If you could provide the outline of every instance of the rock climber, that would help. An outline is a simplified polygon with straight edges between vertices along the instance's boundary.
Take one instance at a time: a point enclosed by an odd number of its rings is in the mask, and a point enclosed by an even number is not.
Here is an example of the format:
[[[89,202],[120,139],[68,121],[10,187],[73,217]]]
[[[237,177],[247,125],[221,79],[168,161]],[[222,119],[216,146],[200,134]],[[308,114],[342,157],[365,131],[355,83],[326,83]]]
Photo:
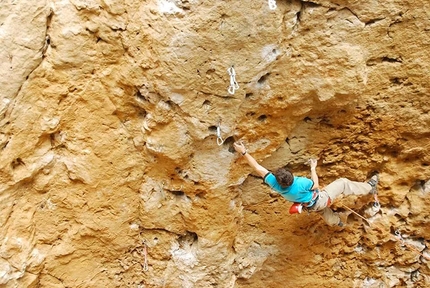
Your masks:
[[[269,185],[271,188],[279,193],[287,200],[294,203],[289,210],[290,214],[301,213],[303,207],[310,212],[314,211],[319,213],[329,226],[337,225],[341,227],[345,225],[337,214],[329,206],[335,199],[343,193],[345,195],[356,195],[377,194],[378,174],[376,173],[366,182],[358,182],[343,178],[338,179],[323,188],[319,190],[318,176],[316,172],[317,163],[316,159],[309,159],[311,174],[311,179],[304,177],[294,176],[290,171],[285,168],[279,168],[273,173],[262,166],[248,153],[245,145],[241,142],[235,142],[233,145],[235,150],[240,153],[245,157],[249,165],[256,171],[259,176],[263,177],[265,183]]]

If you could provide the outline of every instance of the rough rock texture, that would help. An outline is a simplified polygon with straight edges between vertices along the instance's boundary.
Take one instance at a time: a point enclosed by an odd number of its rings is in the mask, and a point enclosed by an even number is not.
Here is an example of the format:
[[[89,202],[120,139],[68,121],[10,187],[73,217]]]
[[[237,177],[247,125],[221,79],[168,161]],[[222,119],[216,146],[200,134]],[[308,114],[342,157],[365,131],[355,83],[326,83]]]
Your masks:
[[[430,101],[430,3],[416,0],[362,1],[327,0],[301,1],[277,1],[277,10],[269,10],[268,1],[130,0],[2,0],[0,8],[1,153],[0,186],[0,287],[421,287],[430,286],[430,228],[428,224],[430,199]],[[268,188],[231,149],[232,141],[243,138],[251,153],[269,169],[287,165],[299,175],[310,176],[305,162],[310,156],[319,158],[318,172],[324,185],[341,176],[364,182],[372,170],[381,171],[380,196],[382,210],[365,222],[345,207],[369,216],[370,197],[347,197],[333,204],[348,225],[344,228],[326,226],[317,214],[288,215],[289,203]],[[233,95],[226,92],[231,81],[227,69],[233,65],[240,88]],[[217,146],[216,133],[218,124],[224,144]]]

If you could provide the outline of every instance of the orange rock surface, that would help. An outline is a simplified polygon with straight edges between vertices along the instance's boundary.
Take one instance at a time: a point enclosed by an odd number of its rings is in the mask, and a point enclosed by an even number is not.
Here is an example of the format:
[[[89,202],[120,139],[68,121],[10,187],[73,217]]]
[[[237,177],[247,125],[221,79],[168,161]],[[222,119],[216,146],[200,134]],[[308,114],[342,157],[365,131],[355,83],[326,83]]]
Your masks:
[[[425,1],[346,1],[340,0],[276,1],[276,9],[270,10],[268,1],[120,0],[2,0],[0,8],[0,78],[2,90],[0,100],[0,287],[238,287],[430,287],[430,169],[430,52],[430,4]],[[251,154],[270,171],[286,164],[296,175],[311,176],[305,162],[313,156],[319,159],[317,171],[323,185],[341,177],[364,182],[375,169],[380,172],[379,197],[383,208],[375,215],[369,215],[372,197],[344,197],[333,204],[347,225],[343,228],[327,226],[317,213],[288,215],[290,204],[264,184],[230,145],[241,138]],[[233,66],[239,88],[232,95],[228,91],[232,79],[227,70]],[[367,217],[368,223],[354,214],[349,208]],[[217,146],[217,128],[224,143]]]

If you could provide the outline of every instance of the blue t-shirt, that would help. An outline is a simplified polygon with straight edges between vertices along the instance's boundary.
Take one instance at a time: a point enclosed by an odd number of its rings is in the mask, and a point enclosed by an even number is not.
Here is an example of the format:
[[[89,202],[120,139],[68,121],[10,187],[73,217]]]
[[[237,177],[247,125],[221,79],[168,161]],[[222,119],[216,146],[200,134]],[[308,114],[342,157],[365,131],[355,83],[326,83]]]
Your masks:
[[[311,190],[314,184],[312,180],[305,177],[294,176],[293,184],[285,188],[284,188],[277,182],[276,178],[273,173],[268,173],[264,178],[264,182],[270,186],[273,189],[278,192],[286,199],[291,202],[307,203],[311,201],[313,196],[313,190]]]

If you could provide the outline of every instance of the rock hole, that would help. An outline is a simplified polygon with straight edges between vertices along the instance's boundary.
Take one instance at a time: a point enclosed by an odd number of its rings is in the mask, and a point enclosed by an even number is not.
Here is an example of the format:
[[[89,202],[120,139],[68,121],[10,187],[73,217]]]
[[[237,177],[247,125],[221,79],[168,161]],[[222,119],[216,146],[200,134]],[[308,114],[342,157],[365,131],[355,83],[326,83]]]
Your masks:
[[[185,195],[186,194],[182,191],[178,191],[174,190],[173,191],[169,191],[174,195],[180,197]]]
[[[416,183],[417,181],[417,186],[418,184],[421,189],[425,189],[425,187],[426,181],[424,180],[417,180]]]
[[[7,146],[9,142],[8,140],[2,147],[2,150],[4,150]]]
[[[166,108],[170,110],[172,107],[176,105],[173,101],[169,100],[165,101],[165,103],[166,105],[167,103]]]
[[[135,95],[138,100],[140,101],[144,101],[144,102],[148,100],[141,94],[140,90],[137,90],[136,95]]]
[[[296,14],[297,21],[299,22],[301,19],[301,11],[298,11]]]
[[[304,120],[304,122],[311,122],[312,121],[310,117],[305,117]]]
[[[213,125],[214,126],[210,126],[208,129],[209,132],[214,133],[216,134],[217,130],[217,126]]]
[[[257,82],[259,85],[263,85],[267,80],[270,75],[270,73],[266,73],[265,75],[261,76]]]
[[[402,59],[400,58],[392,58],[387,56],[383,56],[381,59],[382,62],[397,63],[402,63]]]
[[[186,246],[190,247],[195,243],[198,241],[198,237],[196,233],[188,231],[187,230],[185,235],[183,235],[179,236],[178,240],[177,240],[181,248],[185,248]]]
[[[206,75],[209,76],[215,73],[215,69],[210,69],[206,71]]]
[[[196,198],[205,199],[206,197],[206,191],[198,190],[198,192],[195,196]]]
[[[49,134],[51,146],[55,146],[56,138],[56,133],[51,133],[53,134]]]
[[[253,93],[246,93],[245,98],[251,98],[253,95]]]
[[[18,157],[19,158],[15,158],[17,159],[13,160],[11,164],[12,168],[13,169],[17,168],[17,167],[22,165],[25,166],[25,164],[22,159]]]
[[[263,114],[264,115],[260,115],[257,119],[258,121],[263,122],[267,119],[267,116]]]
[[[285,140],[286,143],[289,144],[291,143],[289,143],[289,139],[288,136]]]
[[[407,78],[392,77],[391,79],[390,77],[390,82],[394,84],[399,85],[403,84],[407,79]]]
[[[235,140],[233,136],[229,136],[231,137],[226,138],[223,143],[224,146],[228,146],[228,151],[231,153],[235,153],[234,147],[233,146],[233,142],[234,144]]]
[[[255,115],[255,112],[249,112],[245,115],[248,117],[251,117]]]

